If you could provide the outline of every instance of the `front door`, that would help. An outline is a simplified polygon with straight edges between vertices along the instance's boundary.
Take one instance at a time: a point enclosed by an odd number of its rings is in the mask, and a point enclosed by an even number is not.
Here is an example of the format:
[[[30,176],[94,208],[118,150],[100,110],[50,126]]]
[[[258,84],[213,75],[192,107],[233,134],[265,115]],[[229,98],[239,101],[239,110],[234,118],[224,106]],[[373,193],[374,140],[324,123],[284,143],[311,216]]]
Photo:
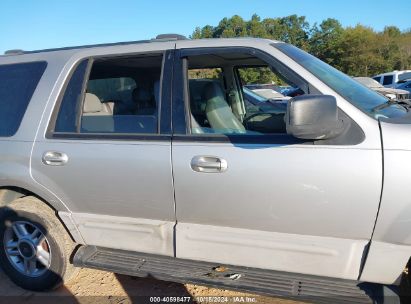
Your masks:
[[[381,182],[381,151],[377,149],[365,149],[360,143],[334,143],[302,142],[286,134],[284,116],[287,102],[291,97],[285,95],[318,94],[322,92],[279,61],[268,62],[262,59],[255,50],[223,49],[212,50],[182,50],[180,58],[182,79],[187,79],[181,89],[186,97],[186,115],[180,110],[180,123],[185,119],[188,128],[175,130],[172,146],[177,221],[176,234],[176,257],[260,268],[351,279],[357,279],[366,247],[370,239],[378,206]]]

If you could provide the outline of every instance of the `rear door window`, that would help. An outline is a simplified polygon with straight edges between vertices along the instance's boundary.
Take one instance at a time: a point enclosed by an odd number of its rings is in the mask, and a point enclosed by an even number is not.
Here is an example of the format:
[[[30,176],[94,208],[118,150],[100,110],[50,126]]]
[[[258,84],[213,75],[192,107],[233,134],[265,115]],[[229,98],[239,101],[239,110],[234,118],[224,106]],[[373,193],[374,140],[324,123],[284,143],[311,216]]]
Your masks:
[[[26,63],[4,65],[0,65],[0,105],[1,109],[0,114],[0,137],[11,137],[17,132],[32,96],[46,68],[47,64],[46,62],[32,62]]]
[[[87,73],[87,60],[80,63],[69,82],[62,100],[54,131],[56,133],[136,134],[158,134],[159,126],[160,85],[162,72],[163,58],[162,54],[152,54],[127,57],[100,58],[93,60],[91,70]]]

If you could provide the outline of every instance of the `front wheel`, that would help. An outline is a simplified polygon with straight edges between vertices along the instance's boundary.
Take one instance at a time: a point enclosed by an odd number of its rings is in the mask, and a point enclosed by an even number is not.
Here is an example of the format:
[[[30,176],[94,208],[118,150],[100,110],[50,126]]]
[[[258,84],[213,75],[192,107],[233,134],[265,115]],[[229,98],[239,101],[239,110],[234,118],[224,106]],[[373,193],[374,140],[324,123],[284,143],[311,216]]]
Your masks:
[[[6,273],[15,284],[25,289],[36,291],[43,291],[52,289],[58,286],[63,282],[72,278],[76,271],[70,263],[70,256],[74,248],[74,244],[53,210],[41,201],[34,197],[24,197],[13,202],[0,210],[0,248],[0,264]]]

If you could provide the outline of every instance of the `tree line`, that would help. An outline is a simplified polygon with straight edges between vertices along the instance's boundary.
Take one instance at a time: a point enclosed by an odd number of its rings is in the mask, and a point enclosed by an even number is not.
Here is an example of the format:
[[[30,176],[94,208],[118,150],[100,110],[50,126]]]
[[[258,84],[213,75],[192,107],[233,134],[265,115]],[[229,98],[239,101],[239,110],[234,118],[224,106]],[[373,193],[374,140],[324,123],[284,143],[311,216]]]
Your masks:
[[[290,15],[285,17],[261,19],[258,15],[254,14],[250,20],[245,20],[236,14],[230,18],[223,18],[217,26],[207,25],[203,27],[197,27],[191,35],[191,39],[208,38],[253,37],[268,38],[290,43],[310,53],[351,76],[369,76],[394,70],[411,69],[411,29],[403,31],[394,26],[386,26],[383,31],[378,32],[371,28],[360,24],[353,27],[343,27],[338,20],[331,18],[326,19],[319,24],[310,25],[305,16]]]

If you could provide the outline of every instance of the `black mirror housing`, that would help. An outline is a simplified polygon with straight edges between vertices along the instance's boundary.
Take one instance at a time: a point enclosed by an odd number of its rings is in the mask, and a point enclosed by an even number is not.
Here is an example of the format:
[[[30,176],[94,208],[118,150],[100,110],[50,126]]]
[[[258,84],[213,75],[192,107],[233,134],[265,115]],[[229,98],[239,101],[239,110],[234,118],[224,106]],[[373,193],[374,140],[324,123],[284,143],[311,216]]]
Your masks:
[[[337,103],[335,97],[328,95],[304,95],[295,97],[289,100],[287,106],[287,111],[285,117],[286,127],[287,133],[297,138],[304,139],[318,140],[334,138],[342,132],[342,121],[339,120]]]

